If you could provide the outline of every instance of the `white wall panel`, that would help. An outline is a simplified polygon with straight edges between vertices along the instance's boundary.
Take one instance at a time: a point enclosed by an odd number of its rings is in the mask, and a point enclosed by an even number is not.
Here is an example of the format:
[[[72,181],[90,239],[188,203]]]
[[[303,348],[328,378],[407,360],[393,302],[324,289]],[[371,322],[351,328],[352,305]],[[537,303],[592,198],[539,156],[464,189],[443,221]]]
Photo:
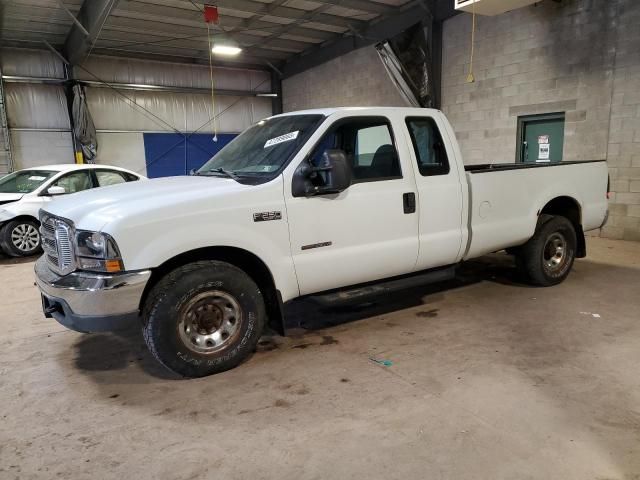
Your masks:
[[[97,129],[104,130],[162,132],[171,132],[175,129],[182,132],[192,132],[205,125],[201,132],[211,131],[213,127],[210,121],[212,108],[210,95],[166,92],[136,91],[122,91],[126,98],[111,89],[88,87],[86,91],[88,105]],[[271,115],[271,99],[263,97],[246,97],[216,96],[215,103],[218,131],[222,133],[238,133],[263,118]],[[144,107],[145,111],[137,105]]]
[[[172,127],[183,131],[185,123],[185,114],[184,101],[176,94],[145,91],[122,91],[126,98],[111,89],[87,87],[86,92],[87,103],[97,130],[140,131],[172,131]],[[153,115],[145,111],[137,105],[141,106],[150,111]]]
[[[145,173],[145,158],[143,132],[188,132],[209,133],[213,132],[211,97],[205,93],[168,92],[123,90],[121,95],[109,88],[86,87],[88,105],[98,132],[99,150],[97,163],[117,165]],[[63,87],[55,85],[15,83],[6,83],[6,90],[8,119],[11,127],[16,169],[51,163],[69,163],[74,161],[71,133],[15,130],[20,129],[65,130],[70,129],[68,110]],[[210,88],[209,66],[179,64],[93,55],[83,65],[96,76],[75,67],[75,77],[83,80],[204,89]],[[239,133],[261,119],[271,115],[271,98],[215,95],[218,133]],[[64,67],[57,57],[47,50],[0,48],[0,66],[4,75],[54,78],[64,78]],[[214,69],[215,89],[264,92],[271,92],[270,73],[261,71],[218,67]],[[152,112],[152,116],[125,98],[125,96]]]
[[[118,133],[98,132],[97,136],[99,144],[98,155],[96,163],[104,165],[108,165],[117,166],[131,170],[146,176],[146,167],[143,133]]]
[[[5,89],[8,122],[10,127],[25,128],[69,129],[70,125],[66,99],[62,86],[37,84],[7,83]]]
[[[224,133],[239,133],[260,120],[271,115],[271,98],[257,97],[243,97],[219,96],[215,98],[216,123],[218,131]],[[203,133],[213,130],[213,123],[209,121],[211,117],[212,105],[210,95],[190,94],[186,98],[187,112],[187,131],[191,132],[198,129]],[[204,128],[200,127],[206,124]]]
[[[27,131],[15,131],[11,131],[14,160],[14,167],[16,170],[30,167],[52,164],[69,163],[74,163],[74,156],[71,136],[71,132],[49,132]]]
[[[113,57],[97,56],[93,55],[82,64],[85,70],[77,67],[73,70],[77,79],[118,83],[142,84],[192,88],[211,88],[209,67],[201,65],[192,65]],[[214,82],[215,88],[225,90],[254,90],[260,92],[269,92],[271,88],[270,81],[270,74],[263,71],[215,67],[214,72]]]
[[[53,78],[64,78],[64,70],[62,62],[51,52],[47,50],[20,49],[10,48],[4,48],[0,50],[0,64],[3,75],[14,76],[23,76]]]

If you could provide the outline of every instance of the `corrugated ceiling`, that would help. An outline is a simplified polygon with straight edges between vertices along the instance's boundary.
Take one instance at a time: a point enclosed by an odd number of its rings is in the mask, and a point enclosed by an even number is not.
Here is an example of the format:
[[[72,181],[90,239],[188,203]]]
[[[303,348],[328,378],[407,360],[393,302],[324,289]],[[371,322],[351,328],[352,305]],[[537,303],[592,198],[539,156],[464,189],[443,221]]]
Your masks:
[[[226,34],[243,47],[243,53],[233,60],[245,64],[265,65],[269,62],[276,65],[319,44],[354,34],[368,23],[394,13],[414,2],[406,0],[210,0],[210,4],[218,5],[221,20],[215,31],[216,35]],[[108,18],[92,48],[91,53],[201,63],[208,61],[207,30],[201,11],[203,3],[187,0],[120,0]],[[42,48],[44,40],[61,49],[74,22],[60,5],[60,1],[76,16],[83,0],[4,0],[0,6],[0,41],[5,45]]]

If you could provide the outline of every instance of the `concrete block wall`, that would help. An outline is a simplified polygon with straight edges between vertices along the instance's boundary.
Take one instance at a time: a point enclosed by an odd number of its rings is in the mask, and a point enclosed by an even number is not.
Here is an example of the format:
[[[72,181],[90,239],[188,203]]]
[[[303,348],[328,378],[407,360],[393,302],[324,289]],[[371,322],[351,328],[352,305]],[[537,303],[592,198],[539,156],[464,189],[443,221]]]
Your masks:
[[[314,108],[349,106],[407,106],[389,78],[373,46],[368,46],[337,58],[319,66],[283,80],[283,108],[285,112],[290,111]]]
[[[561,3],[545,0],[535,5],[494,17],[477,17],[474,69],[475,83],[467,83],[471,35],[471,15],[461,14],[444,22],[443,46],[442,109],[453,123],[466,163],[510,163],[516,160],[517,116],[542,113],[566,112],[564,160],[608,159],[614,194],[611,200],[611,220],[599,235],[640,241],[640,191],[640,169],[640,27],[640,3],[636,0],[565,0]]]
[[[625,0],[620,2],[617,45],[613,78],[613,88],[608,153],[608,162],[614,194],[612,199],[610,220],[602,234],[611,237],[640,241],[640,3],[636,0]]]

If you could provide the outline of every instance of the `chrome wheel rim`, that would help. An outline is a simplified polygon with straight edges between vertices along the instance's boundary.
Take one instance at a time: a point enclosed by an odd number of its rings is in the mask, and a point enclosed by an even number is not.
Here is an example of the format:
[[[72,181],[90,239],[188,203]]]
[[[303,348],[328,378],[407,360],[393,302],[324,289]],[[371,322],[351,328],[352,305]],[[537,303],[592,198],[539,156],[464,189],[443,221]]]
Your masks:
[[[548,237],[543,250],[543,259],[545,268],[551,273],[555,273],[561,270],[566,262],[567,256],[567,242],[564,236],[560,232],[555,232]]]
[[[189,300],[181,310],[178,328],[180,337],[185,346],[195,352],[202,354],[210,354],[222,350],[234,341],[239,334],[243,316],[242,308],[234,297],[226,292],[215,290],[201,293]]]
[[[40,243],[40,236],[37,228],[30,224],[19,224],[11,231],[11,239],[14,246],[19,250],[23,252],[28,252],[36,249]]]

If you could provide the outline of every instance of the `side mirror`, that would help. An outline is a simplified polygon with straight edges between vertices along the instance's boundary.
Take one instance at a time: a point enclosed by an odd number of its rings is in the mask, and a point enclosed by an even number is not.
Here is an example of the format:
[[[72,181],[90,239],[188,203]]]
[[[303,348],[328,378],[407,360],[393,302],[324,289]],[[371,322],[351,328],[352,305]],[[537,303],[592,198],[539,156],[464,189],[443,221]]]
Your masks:
[[[47,190],[47,194],[52,196],[63,195],[67,193],[64,187],[56,186],[52,186]]]
[[[322,187],[323,193],[338,193],[347,189],[352,184],[352,171],[351,167],[348,163],[346,153],[342,150],[332,149],[325,151],[322,157],[320,169],[326,172],[326,185]]]
[[[297,197],[302,196],[310,196],[339,193],[345,190],[351,185],[352,179],[352,171],[347,159],[346,153],[342,150],[336,149],[329,149],[324,152],[320,161],[320,165],[316,167],[311,166],[305,163],[299,167],[294,176],[293,189],[293,195]]]

